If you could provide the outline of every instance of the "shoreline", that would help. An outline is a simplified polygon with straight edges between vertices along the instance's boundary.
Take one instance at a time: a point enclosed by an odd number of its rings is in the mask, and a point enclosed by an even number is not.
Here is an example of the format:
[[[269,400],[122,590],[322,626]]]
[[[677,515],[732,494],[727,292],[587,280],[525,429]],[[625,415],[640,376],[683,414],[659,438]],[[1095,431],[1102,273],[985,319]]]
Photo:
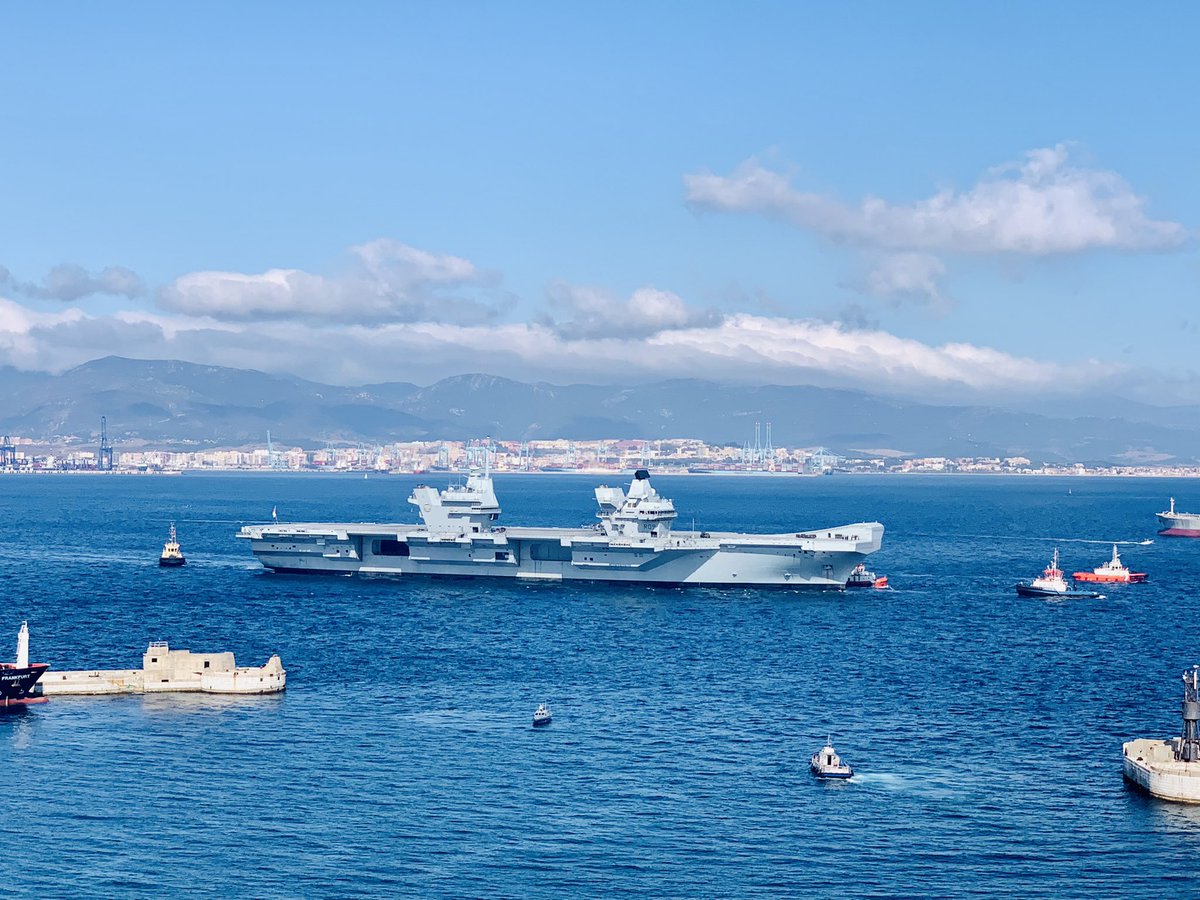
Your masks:
[[[1200,468],[1184,471],[1166,469],[1162,470],[1116,471],[1102,469],[1079,471],[1050,470],[1008,471],[840,471],[819,474],[813,473],[754,471],[715,471],[693,472],[685,469],[657,468],[651,465],[650,469],[659,477],[697,477],[819,479],[824,478],[895,477],[936,477],[1105,478],[1168,478],[1181,479],[1200,478]],[[315,468],[295,469],[234,467],[207,467],[157,470],[116,469],[107,471],[80,469],[0,469],[0,477],[19,476],[166,477],[220,475],[262,475],[316,477],[376,478],[417,477],[466,477],[470,470],[462,469],[409,472],[368,469],[332,470]],[[547,477],[563,476],[628,477],[641,465],[620,469],[588,469],[545,471],[537,470],[493,470],[493,476],[524,476]]]

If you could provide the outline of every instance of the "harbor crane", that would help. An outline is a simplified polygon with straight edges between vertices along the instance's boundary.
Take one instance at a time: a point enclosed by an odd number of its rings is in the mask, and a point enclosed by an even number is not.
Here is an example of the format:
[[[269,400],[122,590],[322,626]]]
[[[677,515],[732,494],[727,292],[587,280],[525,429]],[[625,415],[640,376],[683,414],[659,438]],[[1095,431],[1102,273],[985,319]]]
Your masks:
[[[100,447],[97,462],[97,468],[101,471],[112,471],[114,466],[114,457],[113,450],[108,437],[106,416],[101,416]]]

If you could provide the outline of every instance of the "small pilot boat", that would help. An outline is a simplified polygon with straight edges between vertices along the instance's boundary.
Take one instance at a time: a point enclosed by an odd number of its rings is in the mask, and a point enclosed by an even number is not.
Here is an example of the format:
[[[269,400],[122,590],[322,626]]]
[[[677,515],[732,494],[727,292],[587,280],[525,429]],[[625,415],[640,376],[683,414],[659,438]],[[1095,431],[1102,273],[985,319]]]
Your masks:
[[[816,777],[830,779],[847,779],[853,776],[853,770],[849,765],[843,762],[836,752],[831,742],[827,739],[827,744],[810,758],[810,769]]]
[[[851,572],[846,583],[846,588],[888,588],[888,576],[877,576],[875,572],[866,570],[864,563],[859,563]]]
[[[164,545],[162,553],[159,560],[159,567],[179,567],[185,565],[186,561],[181,551],[180,546],[177,540],[175,524],[170,525],[169,539]]]
[[[1028,581],[1016,583],[1015,588],[1018,595],[1029,597],[1083,599],[1094,599],[1100,597],[1098,593],[1076,590],[1067,582],[1059,566],[1059,551],[1055,548],[1050,565],[1045,568],[1041,576]]]
[[[1121,563],[1116,543],[1113,543],[1112,559],[1089,572],[1075,572],[1072,577],[1077,581],[1091,583],[1141,583],[1147,580],[1146,573],[1132,572]]]
[[[550,708],[547,703],[541,703],[534,712],[532,721],[533,727],[540,727],[550,725],[552,718]]]

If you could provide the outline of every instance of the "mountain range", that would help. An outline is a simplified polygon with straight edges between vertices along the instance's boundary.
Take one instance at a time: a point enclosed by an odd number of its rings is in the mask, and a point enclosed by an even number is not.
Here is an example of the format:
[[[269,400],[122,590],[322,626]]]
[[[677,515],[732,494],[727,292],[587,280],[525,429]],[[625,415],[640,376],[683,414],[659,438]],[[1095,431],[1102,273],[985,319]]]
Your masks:
[[[107,418],[110,439],[118,446],[187,449],[264,445],[268,429],[279,444],[312,447],[335,444],[494,437],[501,440],[698,438],[714,444],[753,441],[755,423],[771,423],[774,445],[794,447],[824,446],[843,453],[864,451],[901,456],[1023,456],[1047,462],[1196,464],[1200,457],[1200,408],[1121,404],[1119,415],[1069,417],[984,406],[931,404],[814,386],[743,386],[687,378],[626,386],[531,384],[478,373],[451,377],[427,386],[396,382],[347,387],[323,384],[298,377],[176,361],[127,359],[110,355],[56,375],[0,368],[0,433],[28,437],[43,443],[98,441],[101,415]]]

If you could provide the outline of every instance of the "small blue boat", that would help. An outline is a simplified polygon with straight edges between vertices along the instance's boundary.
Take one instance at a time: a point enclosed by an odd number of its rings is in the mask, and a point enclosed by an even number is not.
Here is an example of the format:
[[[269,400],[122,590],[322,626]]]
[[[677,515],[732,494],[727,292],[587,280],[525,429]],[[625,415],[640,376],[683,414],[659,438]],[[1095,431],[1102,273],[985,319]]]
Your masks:
[[[532,721],[533,727],[541,727],[549,725],[552,719],[550,709],[548,703],[542,703],[536,708]]]

